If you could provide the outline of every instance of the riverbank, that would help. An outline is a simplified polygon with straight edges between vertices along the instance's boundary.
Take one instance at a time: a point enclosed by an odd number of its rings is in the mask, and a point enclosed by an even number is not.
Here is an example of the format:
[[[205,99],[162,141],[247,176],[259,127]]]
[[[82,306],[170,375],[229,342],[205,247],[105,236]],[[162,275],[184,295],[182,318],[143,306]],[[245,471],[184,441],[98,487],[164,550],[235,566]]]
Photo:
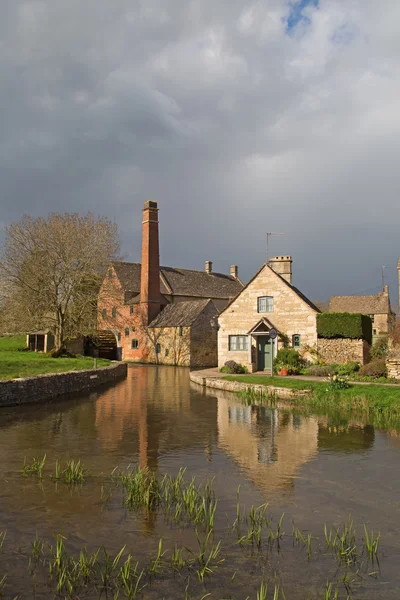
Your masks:
[[[247,398],[275,398],[290,399],[293,407],[306,408],[318,413],[327,410],[342,410],[348,413],[364,414],[373,419],[376,425],[382,419],[394,426],[400,426],[400,390],[398,385],[392,385],[363,383],[351,384],[348,389],[336,390],[331,389],[327,381],[317,381],[304,378],[280,377],[257,375],[226,375],[220,374],[215,370],[196,371],[190,374],[191,381],[206,387],[239,393]]]
[[[93,369],[94,363],[93,358],[89,357],[80,356],[73,358],[55,358],[43,353],[31,352],[25,349],[26,341],[24,334],[23,335],[10,336],[0,337],[0,381],[10,380],[18,378],[23,378],[41,375]],[[97,359],[97,368],[109,366],[111,362],[105,359]]]
[[[127,374],[127,365],[123,363],[115,363],[100,369],[93,369],[41,375],[33,377],[23,378],[4,381],[0,381],[0,407],[6,407],[25,404],[31,404],[45,402],[67,394],[84,392],[101,386],[106,384],[115,383],[117,380],[125,378]]]

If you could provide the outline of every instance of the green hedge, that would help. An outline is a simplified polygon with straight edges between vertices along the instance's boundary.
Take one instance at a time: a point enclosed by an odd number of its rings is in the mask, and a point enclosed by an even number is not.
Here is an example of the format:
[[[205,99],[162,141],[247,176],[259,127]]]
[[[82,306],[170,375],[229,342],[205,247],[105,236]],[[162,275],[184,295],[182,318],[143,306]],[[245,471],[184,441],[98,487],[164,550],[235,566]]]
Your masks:
[[[317,327],[318,337],[330,339],[335,338],[365,339],[370,345],[372,342],[372,323],[371,319],[368,315],[364,315],[360,313],[326,313],[317,314]]]

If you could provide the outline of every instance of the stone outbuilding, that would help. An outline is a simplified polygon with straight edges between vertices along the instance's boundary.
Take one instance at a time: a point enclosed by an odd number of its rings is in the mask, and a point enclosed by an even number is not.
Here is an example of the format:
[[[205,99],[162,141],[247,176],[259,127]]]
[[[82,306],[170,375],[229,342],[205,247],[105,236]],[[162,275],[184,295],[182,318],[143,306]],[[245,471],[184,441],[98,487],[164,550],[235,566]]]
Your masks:
[[[155,318],[148,328],[147,334],[151,349],[149,357],[150,361],[155,363],[202,368],[215,366],[217,362],[217,321],[218,311],[212,300],[199,300],[191,302],[187,301],[169,305]]]
[[[142,229],[142,262],[138,263],[115,261],[110,264],[100,289],[98,300],[98,316],[97,327],[100,337],[105,335],[109,347],[109,335],[115,336],[115,358],[132,360],[138,362],[155,362],[155,358],[151,338],[154,334],[153,321],[167,310],[166,317],[175,319],[172,328],[190,326],[185,324],[179,325],[179,317],[190,312],[188,308],[171,311],[171,307],[183,303],[187,305],[194,302],[194,313],[201,306],[209,313],[210,308],[204,308],[211,299],[214,310],[221,310],[243,288],[243,284],[239,278],[237,266],[231,266],[229,274],[213,272],[212,261],[206,261],[204,271],[160,266],[159,253],[158,207],[156,202],[150,201],[144,203]],[[197,336],[190,334],[190,362],[194,360]],[[198,355],[202,354],[206,362],[203,366],[209,366],[209,357],[202,353],[201,342]],[[163,359],[170,359],[169,364],[173,364],[172,354],[165,357],[165,346]],[[216,340],[215,335],[215,348],[210,350],[210,356],[217,353]],[[207,325],[207,336],[209,333],[209,325]]]
[[[229,359],[246,366],[250,372],[261,371],[272,372],[273,360],[279,348],[288,345],[300,351],[317,345],[316,315],[321,311],[292,284],[292,260],[290,256],[272,258],[269,264],[265,264],[237,296],[220,314],[218,321],[219,326],[218,337],[218,366],[222,367]]]
[[[357,296],[332,296],[330,299],[329,312],[338,312],[359,313],[369,315],[372,321],[373,331],[373,336],[387,335],[393,328],[395,321],[395,314],[391,308],[388,285],[385,285],[383,291],[375,295]]]

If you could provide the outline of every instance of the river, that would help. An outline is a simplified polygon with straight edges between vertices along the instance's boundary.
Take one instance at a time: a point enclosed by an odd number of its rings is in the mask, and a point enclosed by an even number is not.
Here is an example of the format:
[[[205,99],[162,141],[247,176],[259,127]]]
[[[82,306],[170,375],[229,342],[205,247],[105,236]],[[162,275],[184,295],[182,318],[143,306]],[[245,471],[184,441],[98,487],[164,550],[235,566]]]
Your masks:
[[[328,580],[338,587],[340,598],[357,598],[365,600],[392,600],[400,598],[400,537],[399,533],[400,497],[400,436],[397,430],[379,430],[368,424],[328,415],[305,415],[276,407],[247,405],[233,394],[204,389],[190,382],[187,369],[136,365],[128,369],[128,378],[111,388],[42,405],[2,409],[0,415],[0,545],[5,531],[0,556],[0,578],[5,598],[100,597],[130,597],[121,589],[110,594],[98,588],[56,594],[46,571],[29,563],[35,535],[52,545],[57,534],[63,535],[69,553],[77,555],[84,546],[90,551],[103,546],[114,555],[124,546],[143,567],[157,552],[160,537],[163,541],[165,566],[174,546],[193,549],[198,545],[194,526],[179,527],[159,512],[129,511],[123,504],[121,491],[109,478],[114,469],[122,471],[138,465],[161,474],[176,475],[182,466],[189,481],[194,476],[199,483],[212,478],[218,503],[212,540],[221,540],[221,561],[202,581],[193,567],[171,575],[167,567],[151,580],[137,597],[161,599],[165,598],[256,599],[262,579],[269,584],[267,599],[272,598],[278,583],[287,600],[334,599],[324,589]],[[231,526],[235,520],[239,485],[240,503],[247,509],[267,503],[272,522],[276,523],[284,512],[281,547],[255,549],[252,544],[238,543]],[[381,534],[377,564],[364,557],[347,566],[324,548],[324,525],[339,527],[352,516],[361,548],[365,528]],[[82,485],[69,486],[52,478],[56,460],[62,465],[68,459],[82,459],[88,475]],[[21,476],[23,461],[46,455],[43,479]],[[311,538],[312,551],[308,554],[306,542],[295,541],[293,527]]]

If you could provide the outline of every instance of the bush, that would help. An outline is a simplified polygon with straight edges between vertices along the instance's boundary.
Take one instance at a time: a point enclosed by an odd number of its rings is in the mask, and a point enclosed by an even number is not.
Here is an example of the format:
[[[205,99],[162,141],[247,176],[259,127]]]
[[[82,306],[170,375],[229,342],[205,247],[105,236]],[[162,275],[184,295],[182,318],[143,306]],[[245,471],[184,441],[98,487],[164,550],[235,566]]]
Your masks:
[[[220,369],[220,372],[232,374],[243,374],[248,373],[248,371],[247,367],[243,365],[232,360],[228,360],[230,361],[225,362],[224,366]]]
[[[274,369],[277,371],[286,366],[290,374],[295,374],[305,365],[305,361],[301,358],[299,354],[295,349],[291,348],[281,348],[277,353],[276,357],[274,361]]]
[[[306,370],[308,370],[308,374],[311,376],[324,377],[328,377],[332,372],[332,371],[331,367],[327,366],[316,365],[312,365]]]
[[[370,345],[372,342],[372,323],[371,318],[367,315],[363,315],[360,313],[322,313],[317,315],[317,327],[318,337],[328,339],[346,338],[351,339],[365,339]]]
[[[375,361],[376,360],[385,358],[386,355],[388,350],[388,340],[387,336],[386,336],[379,338],[373,345],[371,349],[370,356],[371,361]]]
[[[354,361],[350,361],[348,362],[343,364],[339,364],[331,365],[331,372],[336,374],[349,376],[359,371],[360,367],[360,363]]]
[[[374,378],[387,377],[387,369],[386,364],[384,359],[380,359],[371,362],[365,365],[360,368],[359,373],[360,377],[368,376]]]

